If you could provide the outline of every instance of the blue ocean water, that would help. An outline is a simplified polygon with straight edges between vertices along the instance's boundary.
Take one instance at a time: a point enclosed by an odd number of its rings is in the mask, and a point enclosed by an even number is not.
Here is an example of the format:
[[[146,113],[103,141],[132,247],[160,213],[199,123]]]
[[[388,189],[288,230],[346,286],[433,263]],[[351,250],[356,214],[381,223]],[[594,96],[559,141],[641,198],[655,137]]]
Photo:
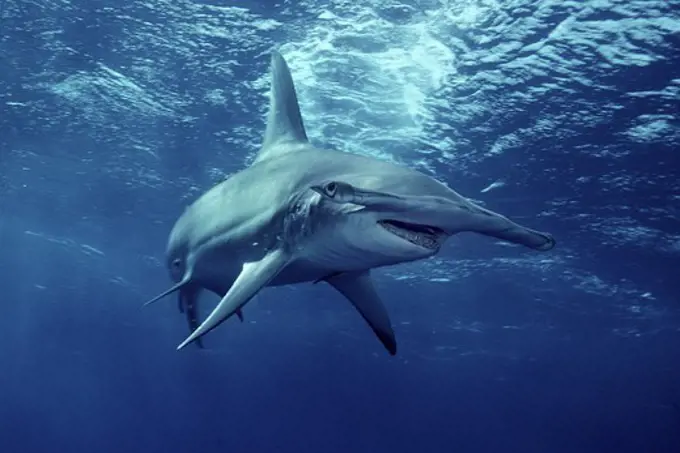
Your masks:
[[[680,219],[680,2],[676,0],[493,0],[205,2],[182,0],[0,0],[0,453],[67,452],[500,452],[573,453],[680,452]],[[205,190],[250,163],[260,144],[267,104],[269,51],[279,49],[291,66],[308,132],[313,143],[398,162],[442,179],[459,192],[538,230],[553,232],[559,246],[542,254],[467,233],[453,238],[436,258],[375,271],[376,285],[393,319],[400,349],[396,357],[389,357],[351,306],[327,286],[310,284],[266,289],[247,305],[245,324],[232,319],[205,337],[206,349],[174,350],[188,331],[173,299],[141,310],[142,303],[170,284],[162,262],[168,233],[179,213]]]

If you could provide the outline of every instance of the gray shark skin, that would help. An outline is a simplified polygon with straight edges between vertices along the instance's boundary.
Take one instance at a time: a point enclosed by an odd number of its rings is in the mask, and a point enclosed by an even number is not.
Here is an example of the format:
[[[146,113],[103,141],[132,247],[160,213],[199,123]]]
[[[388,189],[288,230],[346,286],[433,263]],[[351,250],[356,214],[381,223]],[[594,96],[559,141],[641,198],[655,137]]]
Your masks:
[[[463,232],[476,232],[541,251],[552,249],[556,243],[551,235],[526,228],[498,214],[476,205],[433,178],[417,171],[374,158],[315,147],[307,139],[291,74],[283,57],[274,50],[271,59],[272,83],[268,118],[262,148],[251,165],[210,189],[187,208],[175,223],[168,240],[166,262],[174,286],[148,302],[152,303],[169,294],[179,291],[180,307],[185,307],[191,332],[177,349],[197,340],[237,312],[264,287],[322,281],[327,282],[350,301],[391,355],[396,353],[396,340],[389,316],[371,281],[370,269],[428,258],[437,254],[449,236]],[[205,289],[222,297],[210,315],[199,325],[195,318],[197,293]]]

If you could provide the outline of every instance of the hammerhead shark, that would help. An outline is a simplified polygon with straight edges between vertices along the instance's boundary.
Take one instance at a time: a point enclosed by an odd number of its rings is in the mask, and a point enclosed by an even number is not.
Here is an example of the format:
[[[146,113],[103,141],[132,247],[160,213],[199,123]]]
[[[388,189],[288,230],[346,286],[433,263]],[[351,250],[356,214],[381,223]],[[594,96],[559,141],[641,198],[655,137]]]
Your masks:
[[[252,164],[211,188],[185,209],[172,228],[167,245],[166,264],[174,286],[144,304],[149,304],[178,291],[180,307],[186,313],[191,333],[176,349],[181,349],[195,341],[199,344],[204,335],[235,314],[242,319],[241,308],[265,287],[312,282],[327,282],[353,305],[391,355],[396,354],[397,344],[389,315],[372,283],[371,269],[428,258],[438,253],[448,238],[462,232],[475,232],[540,251],[552,250],[556,242],[551,235],[524,227],[497,213],[479,206],[430,176],[404,166],[367,156],[316,147],[308,140],[289,67],[278,50],[271,53],[271,82],[270,103],[263,143]],[[203,289],[217,294],[221,299],[203,323],[198,324],[197,297]]]

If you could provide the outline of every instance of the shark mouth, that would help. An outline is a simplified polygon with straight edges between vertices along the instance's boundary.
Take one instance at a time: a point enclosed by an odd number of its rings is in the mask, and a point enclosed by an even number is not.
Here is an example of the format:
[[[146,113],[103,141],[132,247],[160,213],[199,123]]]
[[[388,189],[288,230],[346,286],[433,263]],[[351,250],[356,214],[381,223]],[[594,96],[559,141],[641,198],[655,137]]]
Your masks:
[[[395,235],[415,245],[432,250],[437,250],[440,246],[440,240],[441,236],[446,235],[444,231],[436,227],[425,225],[414,224],[393,220],[379,220],[378,224],[386,230]]]

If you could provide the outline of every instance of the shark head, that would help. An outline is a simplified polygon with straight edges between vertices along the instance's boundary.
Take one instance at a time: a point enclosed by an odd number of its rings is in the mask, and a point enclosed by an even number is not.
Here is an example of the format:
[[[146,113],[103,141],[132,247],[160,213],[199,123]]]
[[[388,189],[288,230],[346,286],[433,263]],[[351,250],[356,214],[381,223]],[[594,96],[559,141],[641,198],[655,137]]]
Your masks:
[[[329,209],[334,206],[343,213],[343,217],[334,221],[332,225],[337,235],[343,237],[347,243],[336,245],[341,248],[360,251],[363,257],[378,257],[389,260],[401,261],[421,259],[436,254],[449,236],[447,232],[426,218],[414,219],[410,212],[395,205],[405,198],[399,195],[362,189],[342,181],[333,180],[314,185],[309,188],[320,196],[327,204]],[[318,233],[326,238],[330,237],[328,232]],[[391,203],[395,209],[385,209]]]
[[[370,236],[377,239],[384,236],[384,231],[400,239],[403,246],[407,244],[416,259],[428,256],[437,252],[448,237],[461,232],[470,231],[503,239],[543,251],[551,249],[556,244],[551,235],[526,228],[513,222],[504,216],[484,208],[452,191],[445,197],[428,194],[416,194],[404,195],[361,188],[343,181],[333,180],[309,188],[331,203],[361,207],[351,211],[354,216],[368,217],[367,222],[374,225],[373,231],[380,231]],[[375,242],[376,247],[386,247],[379,240]],[[394,250],[398,250],[392,240],[389,246]]]

